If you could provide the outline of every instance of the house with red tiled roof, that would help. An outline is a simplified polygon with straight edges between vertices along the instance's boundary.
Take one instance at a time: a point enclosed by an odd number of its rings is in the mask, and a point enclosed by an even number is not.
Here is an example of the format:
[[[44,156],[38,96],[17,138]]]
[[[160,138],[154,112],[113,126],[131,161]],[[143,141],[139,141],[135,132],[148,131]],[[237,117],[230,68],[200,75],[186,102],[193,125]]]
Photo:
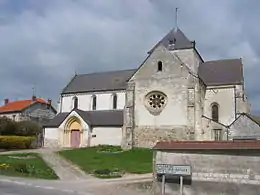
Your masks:
[[[32,120],[38,123],[43,124],[44,124],[50,120],[55,117],[56,113],[57,113],[55,108],[52,105],[51,99],[45,100],[41,98],[37,98],[36,96],[32,96],[32,98],[28,99],[12,101],[9,101],[9,99],[5,99],[4,101],[4,105],[0,107],[0,117],[6,117],[11,119],[15,121]]]

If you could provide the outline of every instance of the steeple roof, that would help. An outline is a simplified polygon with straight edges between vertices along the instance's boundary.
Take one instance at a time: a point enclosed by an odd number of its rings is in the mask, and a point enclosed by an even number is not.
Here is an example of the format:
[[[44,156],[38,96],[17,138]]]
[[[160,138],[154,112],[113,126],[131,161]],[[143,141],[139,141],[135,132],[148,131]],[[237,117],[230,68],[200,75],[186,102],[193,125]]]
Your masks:
[[[171,50],[185,49],[192,48],[195,46],[195,42],[194,41],[190,41],[185,35],[179,28],[176,29],[174,28],[159,41],[148,53],[151,53],[158,45],[162,45],[168,49]]]

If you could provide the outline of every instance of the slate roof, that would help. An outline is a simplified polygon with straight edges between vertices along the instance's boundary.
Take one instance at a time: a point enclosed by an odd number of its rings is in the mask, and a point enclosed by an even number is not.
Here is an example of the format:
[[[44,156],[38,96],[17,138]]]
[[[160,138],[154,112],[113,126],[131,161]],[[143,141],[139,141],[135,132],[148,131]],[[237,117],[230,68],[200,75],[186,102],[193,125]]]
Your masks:
[[[173,29],[160,40],[148,53],[151,53],[158,45],[162,45],[170,50],[184,49],[193,48],[195,42],[190,41],[178,27],[177,29]],[[170,46],[169,42],[171,42],[175,45],[174,46]]]
[[[220,85],[235,84],[239,84],[243,83],[243,65],[241,59],[223,59],[225,60],[220,60],[208,61],[200,64],[198,71],[198,73],[199,77],[203,80],[206,85],[211,86]]]
[[[246,114],[246,115],[259,125],[260,125],[260,116],[256,116],[251,114]]]
[[[57,114],[52,120],[50,120],[46,125],[45,123],[44,127],[58,127],[65,119],[70,113],[68,112],[64,112],[62,113]]]
[[[123,110],[112,110],[92,111],[85,111],[77,109],[73,110],[71,110],[77,112],[87,124],[93,127],[119,127],[123,126]],[[60,113],[53,118],[49,123],[44,126],[46,127],[58,127],[66,118],[70,113],[71,112],[63,112],[65,113]]]
[[[67,86],[63,89],[62,94],[78,93],[83,92],[113,91],[114,90],[125,90],[127,86],[127,82],[135,73],[138,69],[131,69],[129,70],[122,70],[96,73],[77,75],[69,82]],[[202,62],[199,67],[198,72],[199,77],[202,79],[207,86],[223,85],[234,84],[239,84],[243,83],[243,67],[241,59],[226,59],[222,60],[218,60]],[[161,44],[170,50],[173,49],[178,49],[195,48],[195,42],[190,41],[179,28],[173,29],[150,50],[151,53],[157,46]],[[169,47],[169,41],[174,41],[175,39],[175,43],[174,47]]]
[[[63,89],[62,94],[76,93],[85,92],[91,92],[121,90],[125,90],[127,86],[127,82],[136,71],[138,69],[133,69],[129,70],[124,70],[108,72],[103,72],[90,74],[76,75],[68,85]],[[241,59],[226,59],[220,60],[208,61],[201,63],[198,70],[198,75],[204,82],[208,86],[224,85],[235,84],[239,84],[243,83],[243,65]]]
[[[114,71],[95,73],[88,74],[76,75],[67,86],[63,89],[62,94],[74,93],[79,92],[86,92],[101,91],[118,90],[122,90],[126,89],[127,84],[127,80],[135,73],[136,69],[132,69],[128,70],[124,70]]]

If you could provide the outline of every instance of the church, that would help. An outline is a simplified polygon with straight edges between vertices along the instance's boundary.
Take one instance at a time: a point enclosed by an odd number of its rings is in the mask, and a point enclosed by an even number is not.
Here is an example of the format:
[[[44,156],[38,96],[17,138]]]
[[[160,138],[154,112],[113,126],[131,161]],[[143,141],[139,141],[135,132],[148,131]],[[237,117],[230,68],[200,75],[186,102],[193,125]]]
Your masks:
[[[127,150],[133,147],[153,147],[158,141],[167,140],[215,140],[256,139],[260,138],[260,118],[251,114],[250,107],[245,91],[242,59],[225,59],[205,61],[196,48],[196,42],[189,40],[179,28],[174,28],[152,47],[143,63],[134,69],[75,75],[68,83],[62,91],[59,98],[57,114],[49,123],[44,126],[45,147],[89,147],[102,144],[113,145],[120,145]]]

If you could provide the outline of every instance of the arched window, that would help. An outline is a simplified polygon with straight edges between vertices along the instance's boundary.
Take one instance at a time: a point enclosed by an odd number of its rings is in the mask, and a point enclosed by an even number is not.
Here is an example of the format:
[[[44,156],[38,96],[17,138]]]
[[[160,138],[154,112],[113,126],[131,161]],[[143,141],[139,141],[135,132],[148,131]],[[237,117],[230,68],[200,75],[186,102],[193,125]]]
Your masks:
[[[157,66],[157,71],[162,71],[162,65],[163,67],[162,61],[158,61]]]
[[[72,108],[77,109],[78,107],[78,98],[75,96],[73,99],[73,103],[74,107]]]
[[[216,122],[220,121],[219,120],[219,105],[217,103],[213,103],[211,107],[212,116],[212,120]]]
[[[113,94],[112,97],[113,105],[113,109],[117,109],[117,94]]]
[[[93,95],[92,98],[92,110],[96,110],[97,99],[96,95]]]

